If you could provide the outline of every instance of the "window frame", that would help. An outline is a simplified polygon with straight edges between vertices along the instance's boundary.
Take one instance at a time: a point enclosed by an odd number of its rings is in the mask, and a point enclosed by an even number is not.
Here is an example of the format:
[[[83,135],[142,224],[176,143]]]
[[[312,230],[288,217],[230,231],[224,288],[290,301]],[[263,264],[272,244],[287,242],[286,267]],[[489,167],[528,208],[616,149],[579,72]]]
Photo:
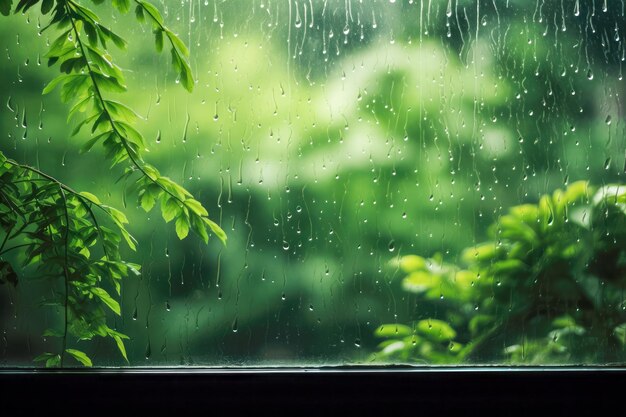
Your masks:
[[[536,411],[565,413],[589,410],[595,413],[623,409],[623,389],[626,385],[626,368],[603,367],[368,367],[339,367],[335,368],[162,368],[120,369],[116,368],[43,370],[23,369],[0,369],[0,385],[4,404],[26,410],[33,406],[66,411],[72,407],[84,407],[88,411],[97,406],[99,412],[110,409],[120,411],[136,406],[142,410],[226,412],[253,411],[260,414],[275,408],[296,413],[313,411],[317,414],[322,410],[370,413],[374,410],[445,413],[452,412],[472,415],[479,410],[494,411],[507,415]],[[308,405],[314,408],[301,408]]]

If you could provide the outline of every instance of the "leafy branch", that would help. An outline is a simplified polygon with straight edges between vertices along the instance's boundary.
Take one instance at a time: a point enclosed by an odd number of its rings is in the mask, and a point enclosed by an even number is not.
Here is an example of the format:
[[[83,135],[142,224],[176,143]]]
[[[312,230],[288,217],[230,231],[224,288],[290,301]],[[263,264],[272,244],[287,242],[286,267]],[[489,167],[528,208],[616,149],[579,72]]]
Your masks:
[[[74,102],[68,118],[72,119],[77,113],[85,112],[86,116],[73,131],[75,135],[83,127],[90,124],[93,137],[83,146],[82,151],[89,151],[97,142],[102,142],[114,166],[128,159],[132,165],[123,176],[129,176],[138,171],[142,175],[134,182],[140,204],[145,211],[150,211],[156,201],[160,201],[162,215],[166,223],[176,218],[176,231],[179,238],[184,239],[192,228],[206,243],[210,232],[214,233],[222,242],[226,243],[226,235],[216,223],[209,219],[207,210],[185,189],[167,177],[161,175],[155,167],[143,161],[142,152],[146,145],[143,135],[133,127],[138,118],[137,114],[123,103],[105,98],[103,91],[124,92],[126,88],[123,73],[106,52],[98,47],[98,43],[105,49],[108,41],[123,49],[127,44],[120,36],[99,23],[96,15],[89,9],[71,0],[57,3],[52,21],[60,30],[69,26],[52,44],[46,56],[51,66],[59,63],[62,74],[50,82],[44,89],[44,95],[61,86],[61,100]],[[193,80],[187,58],[189,53],[183,42],[170,30],[164,26],[162,17],[154,6],[144,1],[137,1],[137,17],[143,21],[147,15],[154,24],[157,50],[161,49],[163,33],[170,40],[173,63],[188,91],[193,88]],[[122,12],[129,10],[129,1],[112,2]],[[88,39],[88,44],[82,39],[83,31]]]
[[[64,282],[44,304],[63,307],[63,330],[47,329],[43,335],[62,339],[60,353],[45,353],[34,359],[50,366],[64,366],[67,354],[86,366],[91,366],[91,360],[84,352],[68,347],[70,335],[80,340],[91,340],[94,336],[112,337],[125,360],[126,354],[123,339],[129,338],[106,325],[106,309],[120,315],[120,305],[103,286],[105,282],[112,286],[119,297],[121,279],[132,273],[139,274],[139,266],[121,260],[119,245],[122,237],[133,251],[137,243],[124,226],[129,223],[123,212],[103,204],[90,192],[78,192],[38,169],[9,160],[0,151],[0,231],[4,232],[0,249],[0,283],[18,284],[18,275],[12,263],[2,259],[17,249],[23,249],[22,269],[34,264],[39,275],[54,286],[60,278]],[[0,0],[0,13],[6,16],[14,13],[25,13],[40,4],[41,15],[51,15],[51,20],[40,32],[52,29],[59,31],[47,52],[48,66],[58,66],[61,74],[48,83],[42,94],[48,94],[58,88],[62,101],[71,105],[68,115],[68,123],[77,120],[72,137],[85,128],[90,128],[90,137],[81,148],[81,152],[87,152],[100,142],[112,167],[126,162],[123,178],[135,177],[130,188],[136,192],[139,205],[148,213],[158,202],[165,222],[175,221],[176,236],[183,240],[191,229],[207,244],[211,232],[225,244],[226,236],[220,226],[211,220],[205,207],[186,189],[167,177],[142,159],[147,143],[136,127],[139,117],[130,107],[106,95],[126,92],[124,73],[107,51],[110,43],[121,49],[127,48],[127,42],[110,28],[102,24],[97,14],[76,0],[20,0],[13,10],[13,0]],[[147,1],[135,0],[135,17],[141,23],[148,22],[153,29],[156,51],[162,52],[166,37],[169,43],[173,67],[182,86],[189,91],[193,90],[194,80],[189,63],[189,50],[176,34],[167,27],[158,9]],[[132,0],[111,0],[111,5],[122,14],[130,12]],[[107,220],[115,225],[115,230],[101,225],[94,209],[104,212]],[[101,251],[101,258],[92,254],[94,250]],[[91,0],[97,6],[105,0]],[[101,250],[93,249],[100,243]]]
[[[379,358],[444,364],[494,360],[499,363],[505,359],[517,363],[540,362],[587,362],[590,351],[604,363],[621,358],[626,338],[626,317],[623,298],[626,285],[626,188],[622,185],[607,185],[597,189],[585,181],[579,181],[541,197],[538,203],[514,206],[490,227],[491,240],[466,249],[461,255],[461,265],[446,263],[440,255],[427,259],[414,255],[403,256],[394,265],[406,274],[402,281],[403,290],[419,295],[421,302],[447,306],[444,320],[432,318],[408,325],[386,323],[376,331],[376,335],[385,339],[380,345]]]
[[[120,234],[126,236],[130,246],[134,240],[125,228],[127,221],[118,210],[102,204],[92,193],[76,191],[52,177],[35,168],[12,161],[0,153],[0,229],[4,234],[0,251],[0,283],[18,284],[18,277],[12,264],[2,258],[12,249],[25,248],[21,268],[35,265],[38,274],[55,288],[59,277],[63,282],[53,298],[44,300],[44,304],[63,308],[63,330],[49,329],[44,332],[44,336],[61,338],[61,351],[57,353],[43,353],[35,361],[45,361],[46,366],[63,366],[66,353],[85,365],[92,363],[85,353],[76,349],[68,348],[68,336],[73,336],[80,340],[90,340],[96,336],[113,338],[125,360],[126,352],[123,341],[127,336],[112,329],[106,323],[106,309],[120,315],[119,304],[104,287],[107,283],[120,295],[120,281],[131,273],[138,275],[140,266],[122,261],[119,250]],[[107,219],[116,226],[117,232],[99,224],[93,209],[95,207],[105,214]],[[103,257],[93,254],[99,241]],[[10,242],[15,242],[15,246],[3,249]]]

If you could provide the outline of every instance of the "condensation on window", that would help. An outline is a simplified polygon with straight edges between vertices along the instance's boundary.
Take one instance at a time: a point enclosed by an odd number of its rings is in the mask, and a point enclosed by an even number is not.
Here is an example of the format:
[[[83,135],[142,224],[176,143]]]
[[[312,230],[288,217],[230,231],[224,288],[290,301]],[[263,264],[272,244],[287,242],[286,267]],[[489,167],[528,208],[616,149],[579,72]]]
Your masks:
[[[36,8],[1,19],[0,44],[2,153],[13,160],[38,168],[78,190],[91,192],[129,217],[128,229],[138,242],[135,253],[120,243],[124,258],[141,266],[141,272],[121,280],[120,315],[106,311],[109,328],[126,335],[126,362],[111,338],[65,339],[66,346],[82,351],[98,366],[285,366],[360,365],[593,364],[622,363],[626,355],[626,216],[624,104],[625,17],[623,1],[591,0],[536,1],[416,0],[183,0],[175,2],[154,1],[165,22],[189,48],[189,63],[196,80],[191,94],[182,87],[168,50],[155,52],[151,27],[137,23],[133,11],[123,16],[110,5],[81,1],[129,43],[126,52],[108,45],[111,56],[125,74],[128,92],[112,94],[140,115],[135,127],[147,140],[144,159],[191,192],[228,236],[225,246],[213,234],[207,244],[193,234],[179,241],[174,223],[165,223],[158,207],[146,213],[139,204],[121,165],[112,167],[101,144],[82,154],[79,149],[93,136],[87,128],[72,136],[75,122],[66,122],[71,106],[61,102],[58,92],[42,95],[42,88],[60,72],[57,66],[48,66],[46,54],[59,31],[53,28],[42,31],[51,19]],[[45,329],[64,330],[64,306],[44,306],[48,297],[63,292],[63,276],[51,283],[25,265],[19,249],[0,253],[4,285],[0,286],[0,365],[5,366],[42,366],[32,358],[61,349],[61,339]],[[11,284],[7,264],[19,279]]]

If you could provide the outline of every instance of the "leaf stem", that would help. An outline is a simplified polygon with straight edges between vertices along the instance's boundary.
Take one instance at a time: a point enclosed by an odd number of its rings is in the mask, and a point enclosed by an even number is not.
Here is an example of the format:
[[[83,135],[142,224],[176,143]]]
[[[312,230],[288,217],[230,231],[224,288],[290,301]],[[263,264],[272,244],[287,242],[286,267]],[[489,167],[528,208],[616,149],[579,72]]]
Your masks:
[[[8,231],[7,231],[2,243],[0,246],[0,254],[1,256],[4,252],[2,251],[4,247],[9,239],[9,237],[13,229],[14,225],[12,225]]]
[[[32,243],[28,243],[26,244],[22,244],[14,246],[11,247],[3,250],[2,249],[4,245],[1,247],[0,248],[0,256],[1,256],[10,251],[23,247],[31,246],[34,244]]]
[[[64,189],[60,187],[60,191],[64,204],[64,210],[66,223],[64,241],[64,252],[65,262],[63,267],[64,271],[65,296],[64,305],[64,330],[62,344],[62,350],[60,358],[60,367],[63,368],[65,353],[67,346],[68,323],[69,295],[69,233],[70,229],[69,216],[67,205],[67,200]]]

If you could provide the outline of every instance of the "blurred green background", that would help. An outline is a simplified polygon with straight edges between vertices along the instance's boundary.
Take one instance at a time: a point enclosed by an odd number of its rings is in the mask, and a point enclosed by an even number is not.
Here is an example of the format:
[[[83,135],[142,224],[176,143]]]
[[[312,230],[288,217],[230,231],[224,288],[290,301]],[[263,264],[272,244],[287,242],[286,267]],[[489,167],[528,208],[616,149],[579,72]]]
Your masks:
[[[147,216],[132,197],[125,198],[120,168],[110,170],[98,146],[82,156],[77,151],[88,136],[86,131],[72,138],[66,120],[68,109],[55,94],[42,97],[41,90],[58,70],[48,69],[42,56],[54,33],[37,33],[46,23],[35,11],[0,20],[0,131],[5,132],[1,147],[7,156],[38,167],[79,190],[93,191],[103,200],[126,211],[139,244],[137,253],[128,252],[126,258],[143,265],[143,276],[126,280],[122,290],[122,316],[115,321],[116,328],[132,337],[127,346],[131,366],[182,365],[222,366],[367,364],[377,344],[373,331],[383,323],[402,323],[438,315],[436,303],[423,304],[400,288],[401,273],[389,261],[406,254],[441,255],[454,262],[462,248],[485,240],[487,226],[512,205],[537,201],[540,195],[582,178],[598,185],[624,180],[625,144],[622,71],[626,22],[623,5],[611,3],[606,10],[598,1],[527,2],[523,1],[415,0],[377,1],[311,0],[189,0],[157,3],[170,26],[189,44],[197,85],[192,95],[178,86],[167,55],[153,52],[151,34],[129,16],[119,17],[107,4],[96,8],[97,12],[129,41],[129,51],[110,50],[127,74],[129,92],[120,97],[146,119],[137,127],[151,141],[147,160],[192,191],[229,235],[227,248],[214,239],[207,247],[196,236],[178,242],[173,226],[165,224],[156,211]],[[0,365],[32,365],[31,359],[57,342],[40,337],[42,330],[62,320],[62,313],[37,306],[47,290],[34,279],[23,279],[17,289],[0,288]],[[125,365],[109,340],[83,346],[97,365]]]

